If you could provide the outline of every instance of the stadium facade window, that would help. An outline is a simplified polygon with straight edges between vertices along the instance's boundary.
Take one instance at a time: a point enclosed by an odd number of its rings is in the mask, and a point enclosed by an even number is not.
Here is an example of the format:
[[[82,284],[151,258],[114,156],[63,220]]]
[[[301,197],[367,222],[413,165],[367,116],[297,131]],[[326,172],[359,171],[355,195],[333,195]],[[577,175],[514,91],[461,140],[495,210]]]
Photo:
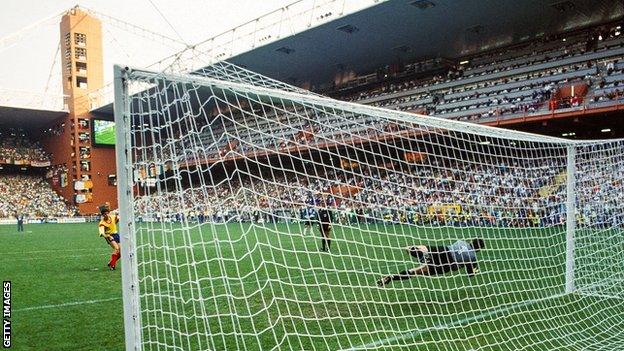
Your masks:
[[[87,73],[87,64],[84,62],[76,62],[76,70],[78,74],[82,74],[86,75]]]
[[[85,61],[87,56],[87,50],[84,48],[76,48],[75,51],[75,59]]]
[[[87,89],[88,88],[87,79],[86,77],[76,77],[76,86],[79,88],[83,89]]]
[[[68,52],[69,50],[71,45],[70,40],[71,36],[70,38],[70,33],[66,33],[64,42],[65,46],[67,49]]]
[[[79,140],[82,142],[88,142],[90,139],[90,133],[86,132],[83,132],[79,133]]]
[[[88,159],[91,157],[90,152],[90,147],[85,146],[81,146],[79,149],[80,153],[80,158],[83,159]]]
[[[108,176],[108,185],[111,186],[116,186],[117,184],[116,174],[111,174],[109,175]]]
[[[74,36],[74,42],[76,46],[86,46],[86,35],[82,33],[75,33]]]
[[[88,129],[90,124],[88,119],[81,118],[78,120],[78,124],[79,128],[84,129]]]

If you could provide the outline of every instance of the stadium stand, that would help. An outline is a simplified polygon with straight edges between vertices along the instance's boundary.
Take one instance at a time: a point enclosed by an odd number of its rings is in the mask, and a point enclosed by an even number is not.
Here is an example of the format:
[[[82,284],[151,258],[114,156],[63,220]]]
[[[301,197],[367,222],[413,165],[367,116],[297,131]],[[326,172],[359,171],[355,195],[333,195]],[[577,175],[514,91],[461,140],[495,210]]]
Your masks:
[[[595,33],[595,28],[561,38],[546,39],[475,57],[457,60],[465,64],[457,64],[448,68],[446,74],[439,74],[429,78],[422,78],[387,84],[383,83],[354,95],[341,95],[341,91],[348,91],[358,87],[350,85],[345,88],[339,87],[333,94],[346,100],[404,111],[410,111],[448,118],[482,122],[495,117],[544,113],[554,109],[577,108],[584,104],[590,108],[597,104],[620,99],[621,95],[618,87],[623,78],[621,61],[624,54],[624,38],[620,35],[619,28],[615,26],[605,31],[604,37]],[[576,95],[558,98],[553,94],[560,88],[577,82],[586,84],[588,88],[584,96]],[[416,62],[405,66],[406,72],[422,66]],[[370,79],[360,77],[357,81],[370,82]],[[555,100],[552,104],[548,103],[551,98]]]
[[[624,79],[624,39],[613,27],[600,41],[587,39],[593,35],[591,30],[567,36],[564,40],[543,40],[466,59],[467,63],[451,67],[445,74],[377,86],[353,95],[341,95],[345,100],[392,109],[430,114],[446,118],[479,122],[515,115],[547,113],[553,110],[584,108],[604,105],[623,99],[620,87]],[[308,123],[298,121],[294,123],[288,117],[293,107],[283,106],[281,115],[268,115],[257,109],[256,114],[265,118],[248,117],[236,123],[237,112],[216,109],[212,121],[197,121],[211,127],[197,137],[202,141],[196,145],[212,145],[203,151],[206,159],[216,159],[241,153],[258,152],[258,144],[268,153],[282,151],[303,145],[318,145],[327,141],[348,142],[359,135],[370,137],[393,128],[390,124],[365,119],[355,115],[342,118],[342,134],[326,126],[332,123],[331,114],[310,116]],[[23,130],[6,130],[1,130],[0,160],[6,163],[40,161],[49,161],[49,157],[38,142],[31,141]],[[72,213],[71,209],[47,186],[42,186],[40,196],[30,194],[17,201],[11,199],[1,205],[0,216],[11,216],[15,211],[26,212],[35,215]],[[539,207],[546,208],[548,203],[537,192],[547,184],[500,186],[523,193],[512,195],[541,202]],[[38,176],[1,176],[5,188],[13,184],[24,189],[45,184]],[[463,203],[464,222],[479,216],[470,212],[468,199],[445,197],[438,193],[440,203]],[[228,131],[248,127],[252,134],[247,143],[233,142],[227,138]],[[185,145],[165,148],[165,157],[173,159],[186,158],[182,150],[194,149],[192,143],[187,140]],[[391,173],[377,174],[380,183],[351,179],[342,179],[349,184],[363,184],[376,189],[388,177],[397,177]],[[341,206],[357,208],[356,203],[366,203],[367,191],[364,187],[353,199],[341,202]],[[511,219],[506,222],[502,218],[528,218],[528,214],[494,213],[489,214],[500,224],[510,225]],[[558,98],[557,94],[562,88],[573,85],[578,87],[587,86],[581,93]],[[459,170],[459,172],[483,174],[504,182],[498,170]],[[235,202],[228,210],[208,210],[212,216],[222,218],[244,204]],[[558,213],[539,213],[541,223],[558,223]],[[372,218],[380,219],[388,218],[409,220],[397,213],[391,214],[367,214]],[[288,195],[278,193],[289,181],[286,179],[269,194],[273,200]],[[328,184],[309,185],[309,193],[317,193],[327,190]],[[406,65],[405,71],[421,69],[430,62],[417,62]],[[434,179],[448,175],[419,174],[416,166],[413,177]],[[388,198],[375,200],[390,206],[398,198],[390,191]],[[239,189],[254,188],[253,180],[247,179],[238,185]],[[551,165],[543,168],[554,178],[561,170]],[[461,189],[480,198],[487,195],[476,189]],[[413,193],[408,200],[417,203],[422,194]],[[426,220],[427,210],[420,209],[420,220]],[[356,81],[371,81],[366,77],[358,77]],[[328,120],[324,127],[320,120]],[[210,198],[207,203],[213,202],[217,198]],[[491,201],[502,201],[497,197]]]
[[[370,89],[372,77],[357,77],[354,82],[367,82],[368,88],[354,95],[347,93],[357,86],[338,87],[334,94],[345,100],[386,108],[434,115],[445,118],[478,122],[521,115],[547,113],[556,110],[596,107],[615,102],[623,98],[619,87],[624,79],[624,40],[615,27],[605,32],[601,40],[597,40],[595,30],[587,30],[561,38],[550,38],[467,58],[464,63],[447,68],[446,73],[389,83],[379,82]],[[386,122],[373,121],[355,115],[332,119],[331,114],[310,116],[307,122],[289,120],[289,113],[298,112],[287,106],[282,106],[280,115],[271,115],[257,109],[254,116],[243,116],[244,120],[238,120],[238,112],[215,108],[212,120],[197,120],[205,132],[197,136],[200,141],[195,145],[211,145],[202,151],[207,161],[250,152],[258,153],[258,144],[267,154],[307,145],[319,145],[331,140],[348,143],[360,136],[372,137],[396,127]],[[37,142],[32,142],[22,130],[3,130],[0,148],[0,160],[49,161],[49,157]],[[164,156],[168,159],[187,159],[182,150],[193,150],[193,142],[186,140],[185,144],[165,148]],[[228,132],[246,127],[252,135],[244,143],[227,139]],[[421,71],[429,65],[435,68],[435,64],[425,61],[407,64],[404,71]],[[51,204],[48,213],[68,213],[70,209]],[[531,189],[531,198],[540,198],[535,192],[545,184],[534,184],[526,189]],[[577,92],[561,97],[559,91],[574,85]],[[468,204],[465,199],[439,198],[442,203],[454,202]],[[368,193],[364,189],[352,201],[361,203]],[[323,191],[322,185],[308,189],[313,193]],[[511,218],[525,218],[526,214],[507,214]],[[417,173],[413,176],[434,178],[441,175],[423,175]],[[493,218],[504,218],[505,214],[492,213]],[[374,214],[374,218],[386,218],[389,214]],[[335,132],[338,118],[342,132]],[[463,210],[467,217],[474,216],[469,210]],[[397,198],[389,195],[389,199],[377,199],[383,202]],[[418,201],[418,194],[414,194],[410,201]],[[541,218],[554,217],[549,214],[540,214]],[[552,167],[553,176],[561,170]],[[248,179],[246,186],[253,187],[252,181]],[[393,176],[379,174],[380,179]],[[2,213],[10,215],[11,209]],[[274,198],[281,198],[276,192]]]
[[[565,184],[564,167],[549,160],[539,160],[530,165],[505,164],[470,166],[435,159],[430,161],[440,172],[435,174],[430,168],[414,166],[405,174],[386,169],[361,168],[358,173],[324,174],[324,169],[309,169],[305,173],[318,175],[316,182],[302,184],[296,174],[263,176],[237,173],[230,174],[228,184],[213,186],[210,193],[187,191],[182,201],[197,204],[193,213],[176,213],[180,199],[173,199],[164,203],[144,202],[139,204],[141,213],[166,213],[169,220],[178,220],[186,216],[198,221],[280,221],[283,217],[296,218],[293,214],[285,215],[279,211],[298,212],[306,202],[322,193],[331,193],[333,188],[354,187],[358,189],[346,197],[337,196],[332,203],[344,213],[353,213],[341,220],[412,222],[424,224],[467,226],[473,225],[515,227],[560,225],[564,220],[563,210],[553,205],[563,201],[558,197]],[[517,48],[473,58],[470,65],[448,72],[447,77],[436,76],[427,81],[412,80],[345,98],[351,101],[402,110],[411,110],[422,107],[442,117],[480,122],[488,118],[521,113],[543,113],[551,110],[603,104],[622,98],[618,87],[624,76],[624,38],[613,33],[593,46],[586,39],[587,33],[582,33],[562,41],[546,41],[539,47],[528,43],[523,50]],[[374,121],[358,115],[334,116],[331,111],[309,115],[290,106],[279,106],[271,112],[266,112],[259,106],[250,117],[224,107],[216,107],[211,118],[196,120],[200,134],[181,144],[173,140],[165,142],[162,161],[212,162],[244,155],[248,156],[297,151],[306,146],[320,147],[329,142],[350,144],[360,136],[370,139],[385,131],[399,131],[400,127],[384,122]],[[584,207],[578,217],[581,224],[606,223],[609,217],[620,225],[624,222],[621,215],[613,212],[621,196],[607,196],[616,186],[598,185],[582,165],[579,171],[580,181],[596,192],[585,196],[597,196],[610,205],[600,209]],[[563,98],[556,98],[563,88],[579,82],[587,86],[582,96],[575,93]],[[421,204],[437,203],[444,204],[460,204],[460,213],[453,207],[432,208]],[[371,207],[364,208],[361,204],[378,204],[393,211],[380,212]],[[268,212],[292,201],[297,198],[299,206]],[[243,136],[248,132],[248,137],[231,140],[228,135]],[[274,178],[274,183],[261,183],[260,179]],[[518,169],[528,173],[519,175],[512,172]],[[480,212],[483,207],[490,207],[488,214]],[[296,114],[305,118],[289,118]],[[432,91],[443,92],[435,97]],[[612,172],[624,172],[623,167]],[[200,145],[209,147],[196,150]],[[182,129],[177,134],[188,133]]]
[[[43,149],[40,143],[31,140],[23,130],[19,129],[0,129],[0,163],[7,164],[29,164],[34,161],[37,162],[46,162],[50,161],[50,157]]]
[[[559,225],[565,221],[565,210],[559,206],[566,182],[560,176],[565,170],[565,166],[546,159],[523,161],[531,164],[513,164],[501,159],[498,164],[465,164],[447,159],[430,159],[422,166],[415,164],[408,170],[394,171],[391,164],[386,168],[369,166],[343,172],[310,166],[302,174],[291,171],[268,175],[253,174],[239,169],[228,175],[229,181],[210,187],[210,191],[195,191],[201,187],[192,187],[184,193],[184,198],[158,202],[147,197],[140,198],[138,213],[165,213],[168,220],[179,221],[186,215],[190,220],[219,222],[256,220],[280,222],[287,218],[297,218],[296,213],[311,202],[318,203],[320,194],[330,194],[330,203],[341,211],[341,221],[363,221],[369,223],[390,222],[429,225],[521,227],[543,227]],[[597,177],[586,169],[590,162],[579,162],[579,181],[588,191],[580,195],[579,203],[585,204],[578,216],[579,225],[593,226],[597,223],[605,224],[614,221],[613,225],[624,225],[624,216],[617,211],[617,204],[624,201],[624,194],[617,193],[618,174],[624,173],[624,165],[620,164],[618,169],[605,170]],[[179,201],[194,205],[195,210],[189,213],[178,213],[176,209],[183,208]],[[605,203],[600,209],[590,204]],[[335,189],[354,189],[348,192],[339,192]],[[607,182],[599,182],[598,179],[612,179]],[[265,179],[274,179],[269,184]]]
[[[0,174],[0,191],[3,195],[0,198],[0,218],[9,218],[14,217],[18,214],[31,218],[40,217],[58,217],[74,216],[76,210],[71,206],[66,204],[62,197],[52,190],[48,182],[41,176],[26,174]]]
[[[468,58],[448,68],[445,74],[408,79],[410,70],[419,72],[432,63],[427,61],[408,64],[405,68],[406,78],[402,81],[370,83],[378,78],[367,76],[357,77],[353,81],[366,83],[366,90],[350,83],[329,93],[344,100],[386,108],[432,115],[444,118],[482,123],[503,119],[595,108],[622,102],[622,92],[619,88],[624,79],[624,39],[618,27],[614,26],[597,34],[596,29],[590,29],[563,37],[549,38]],[[248,128],[251,134],[250,145],[262,145],[266,152],[286,151],[298,144],[318,145],[329,140],[344,142],[364,135],[369,137],[394,126],[388,124],[352,116],[341,116],[341,133],[327,126],[337,121],[320,114],[309,117],[308,122],[289,119],[289,113],[297,113],[290,106],[279,106],[280,116],[264,113],[260,108],[255,111],[256,116],[238,116],[238,112],[216,107],[212,120],[196,121],[206,127],[197,144],[212,145],[203,152],[207,159],[223,157],[228,154],[247,153],[251,146],[228,140],[228,132]],[[168,156],[175,152],[181,158],[180,151],[194,148],[188,144],[166,150]],[[279,134],[279,139],[271,137]]]
[[[75,208],[65,202],[63,198],[54,191],[44,176],[40,174],[40,170],[50,166],[50,156],[38,141],[34,141],[23,129],[3,128],[0,132],[0,164],[4,165],[3,170],[0,174],[0,218],[11,218],[19,214],[31,218],[51,217],[60,216],[74,216]],[[22,170],[15,168],[20,166]]]

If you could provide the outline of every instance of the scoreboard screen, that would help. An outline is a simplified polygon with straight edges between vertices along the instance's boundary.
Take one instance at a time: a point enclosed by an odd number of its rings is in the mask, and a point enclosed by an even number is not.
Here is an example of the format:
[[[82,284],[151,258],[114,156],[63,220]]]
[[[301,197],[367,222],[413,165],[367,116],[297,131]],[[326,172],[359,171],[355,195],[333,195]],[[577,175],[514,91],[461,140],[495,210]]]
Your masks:
[[[97,146],[115,146],[115,136],[116,134],[115,123],[111,121],[94,119],[92,120],[93,126],[93,144]]]

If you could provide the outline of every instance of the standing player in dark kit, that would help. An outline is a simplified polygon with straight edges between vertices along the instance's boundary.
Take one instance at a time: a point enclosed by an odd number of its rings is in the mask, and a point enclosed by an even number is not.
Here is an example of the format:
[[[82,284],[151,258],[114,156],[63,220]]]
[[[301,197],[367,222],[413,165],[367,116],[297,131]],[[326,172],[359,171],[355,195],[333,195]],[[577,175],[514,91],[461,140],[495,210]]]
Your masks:
[[[330,236],[332,228],[331,224],[332,222],[332,214],[328,207],[328,200],[322,197],[320,205],[322,206],[317,212],[318,216],[319,230],[321,235],[322,243],[322,251],[327,252],[331,249],[331,241]]]
[[[468,275],[473,276],[478,271],[477,264],[477,253],[485,247],[484,240],[476,238],[470,244],[464,241],[459,240],[448,246],[426,246],[422,245],[412,246],[407,248],[408,253],[419,260],[421,264],[419,267],[414,268],[403,271],[398,274],[386,276],[380,279],[377,283],[380,286],[384,286],[395,280],[402,280],[411,278],[418,275],[423,275],[427,276],[440,275],[453,271],[457,271],[461,268],[465,268]]]
[[[22,214],[17,214],[15,215],[17,222],[17,231],[20,232],[24,232],[24,215]]]

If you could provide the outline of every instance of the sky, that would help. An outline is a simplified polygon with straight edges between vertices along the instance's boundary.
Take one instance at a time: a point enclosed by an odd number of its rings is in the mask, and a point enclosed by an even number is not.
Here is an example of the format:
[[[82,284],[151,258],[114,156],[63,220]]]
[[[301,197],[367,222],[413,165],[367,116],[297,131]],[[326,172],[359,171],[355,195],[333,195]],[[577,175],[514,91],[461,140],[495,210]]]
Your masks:
[[[56,55],[59,42],[59,26],[60,14],[76,5],[81,6],[152,31],[193,44],[197,43],[294,2],[296,0],[82,0],[0,0],[0,89],[22,90],[42,93],[48,85],[48,92],[61,93],[60,57]],[[115,22],[102,18],[105,73],[105,82],[112,79],[112,63],[120,63],[140,67],[146,66],[180,50],[182,46],[166,45],[121,29],[111,23]],[[24,33],[8,45],[6,39],[16,33]],[[27,30],[32,24],[38,23],[47,18],[51,18]]]

